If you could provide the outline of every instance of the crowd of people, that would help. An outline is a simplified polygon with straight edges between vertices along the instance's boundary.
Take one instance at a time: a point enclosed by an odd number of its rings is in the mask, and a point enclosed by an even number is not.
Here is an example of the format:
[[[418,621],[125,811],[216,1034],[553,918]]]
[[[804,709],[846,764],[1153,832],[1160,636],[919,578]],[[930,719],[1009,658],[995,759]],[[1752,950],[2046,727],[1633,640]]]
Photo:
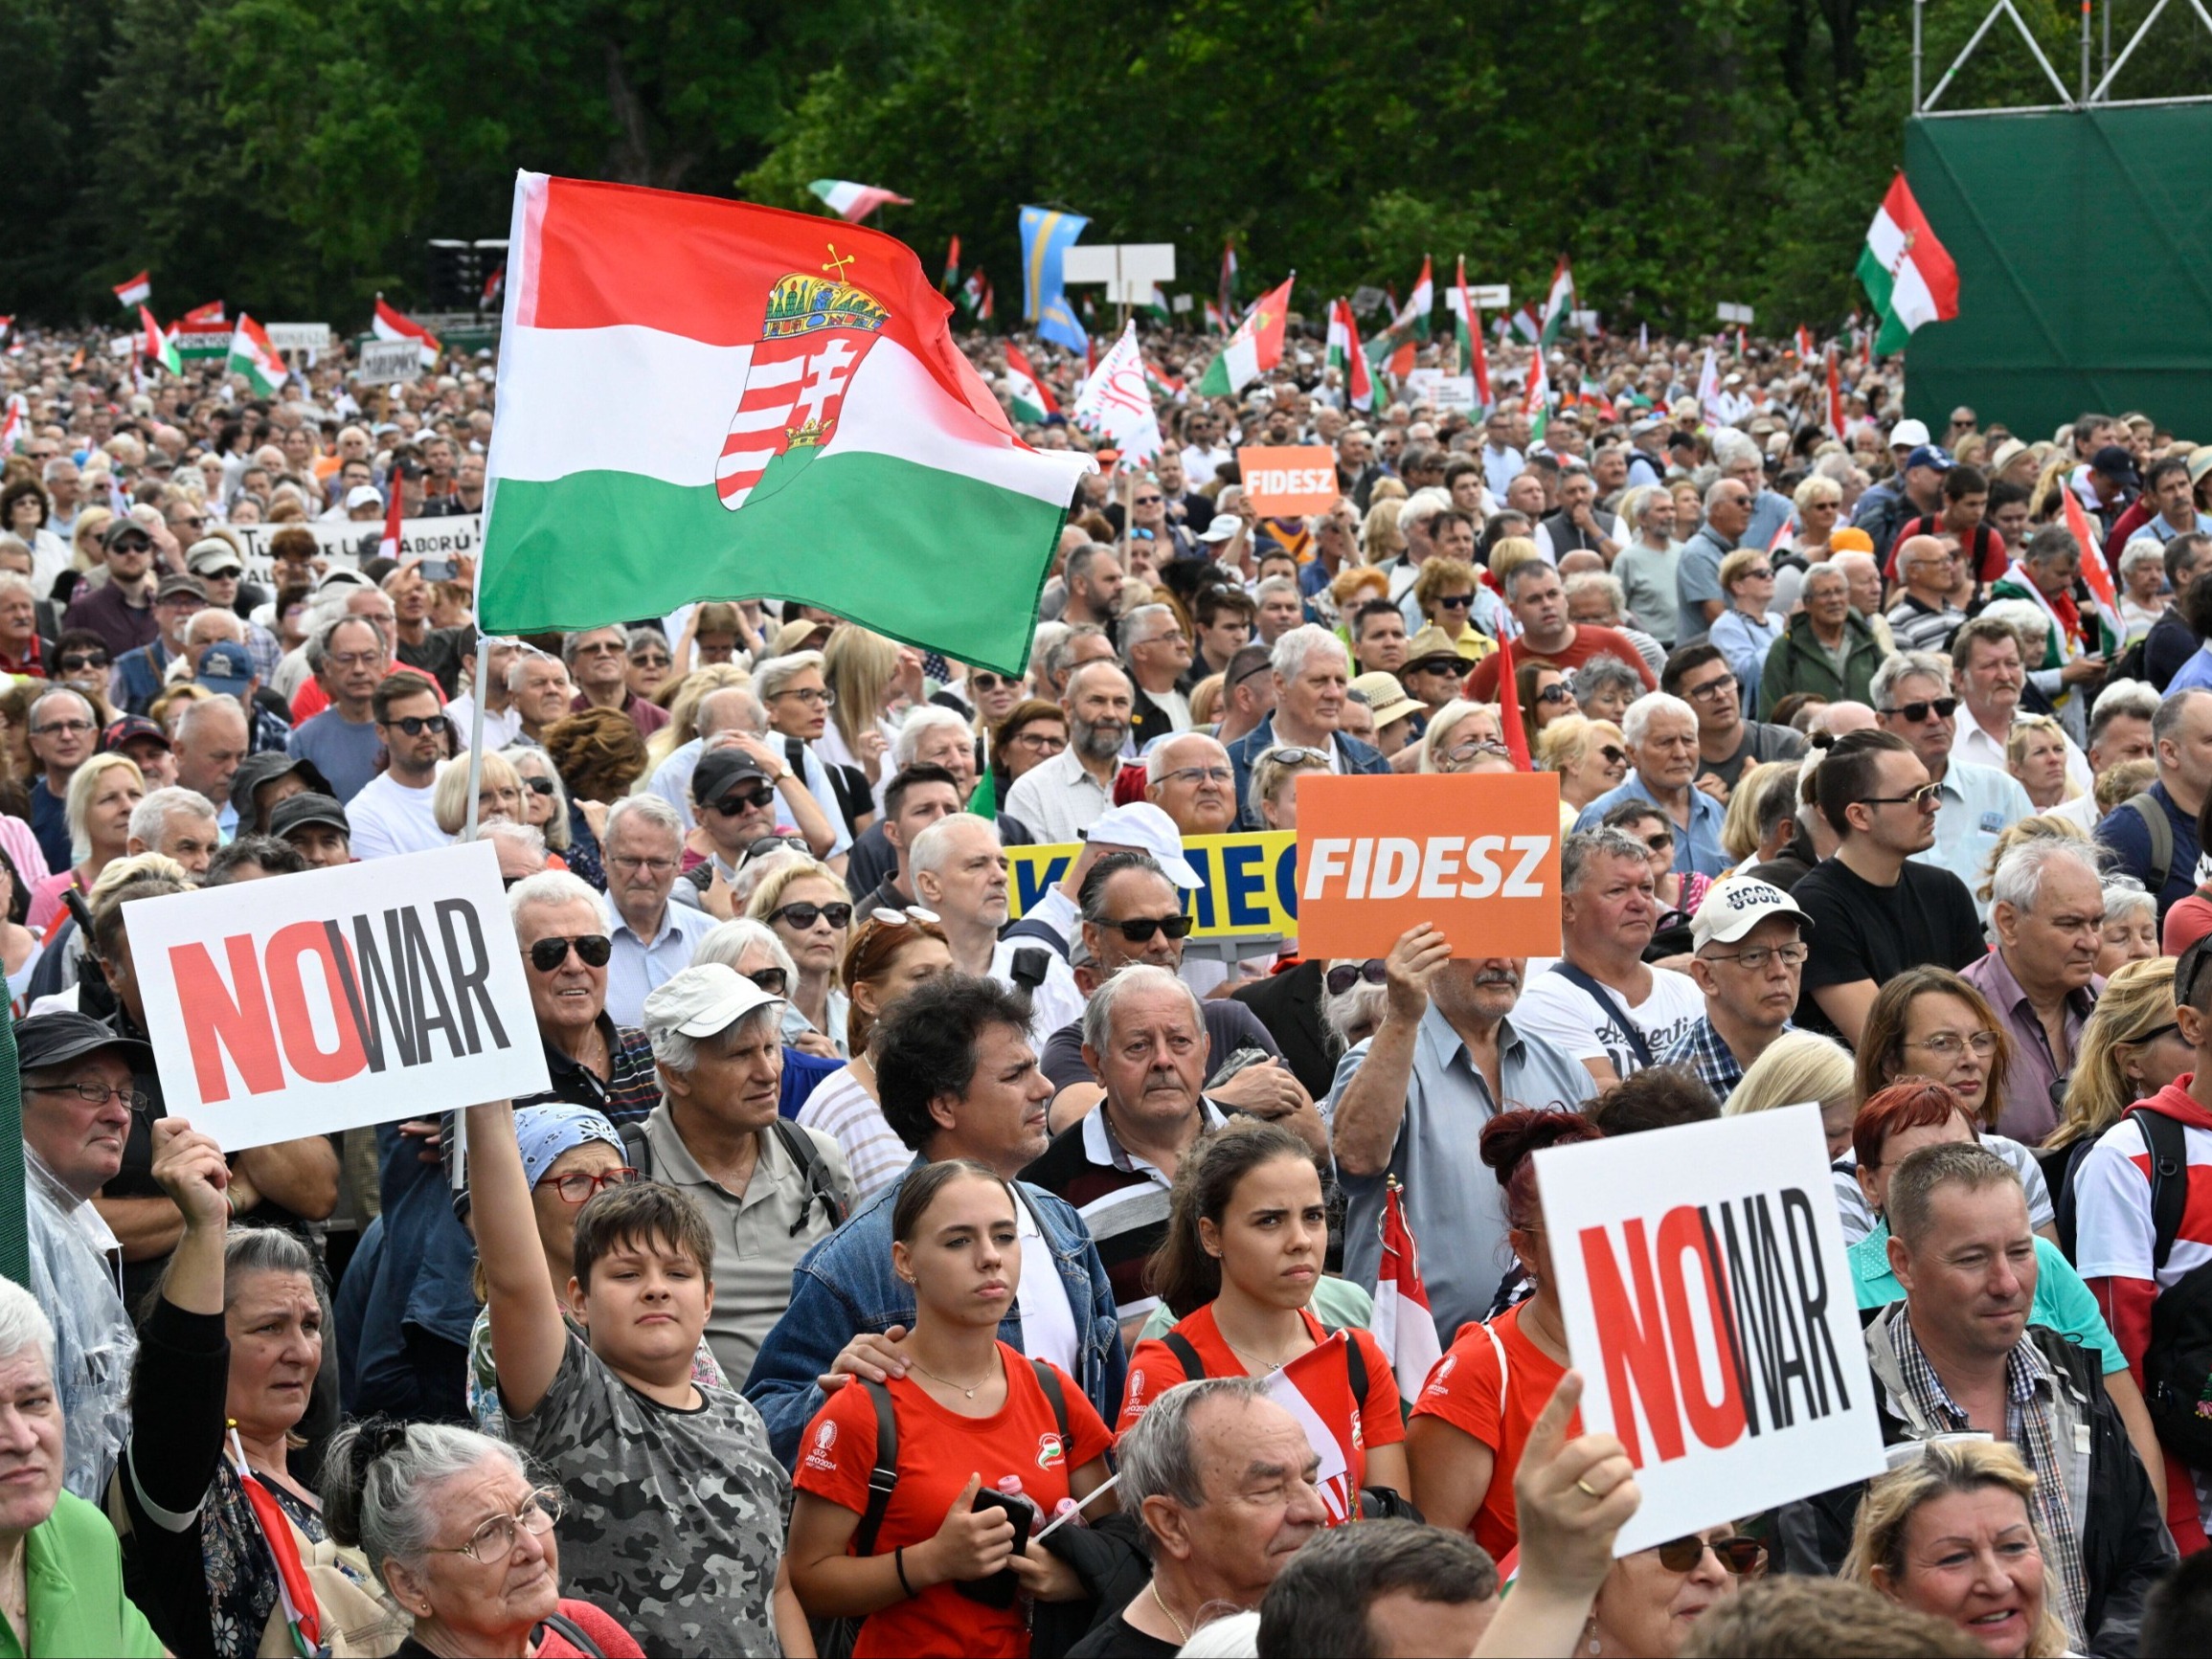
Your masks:
[[[1561,407],[1521,411],[1527,352],[1500,350],[1493,409],[1445,407],[1400,381],[1363,410],[1312,339],[1230,398],[1186,392],[1210,347],[1156,336],[1159,454],[1118,457],[1054,414],[1020,436],[1098,453],[1051,551],[1025,674],[962,663],[797,602],[716,601],[544,638],[481,633],[469,568],[376,555],[388,502],[412,518],[480,512],[499,381],[489,353],[372,392],[333,354],[265,398],[208,370],[148,379],[37,334],[0,363],[20,424],[0,501],[0,938],[20,1074],[31,1286],[0,1286],[0,1650],[50,1653],[1634,1654],[2201,1653],[2212,1629],[2212,457],[2138,415],[2089,415],[2046,438],[1953,412],[1940,435],[1903,414],[1895,374],[1855,359],[1840,435],[1812,364],[1764,344],[1728,353],[1719,395],[1700,402],[1701,344],[1578,340],[1548,365]],[[1620,1441],[1584,1431],[1533,1155],[1543,1149],[1815,1102],[1824,1126],[1889,1472],[1614,1558],[1640,1494]],[[165,1110],[125,916],[179,893],[448,847],[473,834],[497,854],[551,1085],[542,1095],[235,1153]],[[1373,960],[1302,958],[1294,939],[1194,939],[1192,838],[1298,827],[1298,776],[1507,773],[1527,765],[1559,780],[1563,946],[1554,960],[1498,957],[1423,923]],[[1418,1244],[1441,1360],[1416,1377],[1370,1328],[1391,1195]],[[1342,496],[1310,518],[1260,514],[1239,480],[1242,442],[1329,445]],[[1013,917],[1008,847],[1073,844],[1066,870]],[[1071,407],[1083,361],[1027,341],[1028,360]],[[1004,388],[1001,344],[976,335],[970,360]],[[1327,1374],[1299,1416],[1278,1382]]]

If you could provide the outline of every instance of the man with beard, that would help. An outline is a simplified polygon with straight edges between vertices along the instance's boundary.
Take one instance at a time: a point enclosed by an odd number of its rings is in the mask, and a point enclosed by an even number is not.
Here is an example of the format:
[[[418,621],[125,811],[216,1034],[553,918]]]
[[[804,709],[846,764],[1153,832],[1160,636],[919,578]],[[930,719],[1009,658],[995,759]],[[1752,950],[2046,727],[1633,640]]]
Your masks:
[[[1062,705],[1068,719],[1071,739],[1066,751],[1027,771],[1009,790],[1005,809],[1045,843],[1072,842],[1112,804],[1113,785],[1133,717],[1134,696],[1129,678],[1111,661],[1087,661],[1071,674]]]

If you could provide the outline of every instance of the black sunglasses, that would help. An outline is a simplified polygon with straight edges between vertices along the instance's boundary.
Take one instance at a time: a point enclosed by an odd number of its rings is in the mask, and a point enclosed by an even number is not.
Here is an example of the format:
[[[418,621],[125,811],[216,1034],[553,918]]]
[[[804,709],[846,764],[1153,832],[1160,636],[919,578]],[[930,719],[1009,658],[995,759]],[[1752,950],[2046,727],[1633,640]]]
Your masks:
[[[784,970],[779,967],[771,967],[758,970],[744,975],[769,996],[782,998],[787,994],[787,976]]]
[[[1470,593],[1461,594],[1440,595],[1436,602],[1442,608],[1456,610],[1463,610],[1471,607],[1474,601],[1474,594]]]
[[[1897,706],[1886,711],[1901,716],[1909,723],[1917,724],[1927,719],[1931,711],[1939,718],[1948,719],[1953,715],[1959,705],[1959,699],[1952,696],[1930,700],[1918,701]]]
[[[1182,940],[1189,934],[1194,924],[1190,916],[1179,914],[1171,917],[1156,918],[1134,918],[1118,922],[1107,922],[1102,926],[1118,930],[1125,939],[1134,943],[1149,942],[1157,932],[1163,932],[1169,940]]]
[[[1346,994],[1361,980],[1373,984],[1385,984],[1387,976],[1385,960],[1374,957],[1362,963],[1343,963],[1329,967],[1324,975],[1324,984],[1329,994],[1339,996]]]
[[[749,810],[758,810],[768,807],[776,798],[775,790],[763,784],[751,791],[742,793],[732,791],[711,804],[711,809],[722,816],[734,818]]]
[[[801,931],[811,930],[820,919],[826,918],[833,929],[842,930],[848,927],[854,908],[848,903],[835,902],[825,905],[799,902],[783,906],[769,913],[766,919],[771,923],[782,920]]]
[[[70,652],[62,654],[59,659],[59,665],[64,672],[74,672],[93,668],[104,668],[110,666],[110,658],[103,653]]]
[[[555,783],[550,778],[539,776],[531,776],[522,780],[526,788],[534,794],[550,797],[555,794]]]
[[[605,935],[590,934],[575,936],[553,936],[538,940],[530,947],[529,955],[531,966],[541,973],[552,974],[565,963],[572,946],[580,960],[588,967],[598,968],[606,965],[611,955],[611,940]]]
[[[1692,1536],[1670,1540],[1655,1548],[1661,1565],[1671,1572],[1685,1575],[1695,1570],[1709,1547],[1730,1575],[1740,1577],[1756,1573],[1765,1562],[1768,1552],[1756,1538],[1739,1536],[1709,1542],[1701,1536]]]
[[[444,715],[427,717],[411,716],[395,718],[384,722],[386,726],[398,729],[408,736],[416,737],[444,725]],[[546,780],[532,779],[533,786]],[[546,790],[550,794],[550,783]]]

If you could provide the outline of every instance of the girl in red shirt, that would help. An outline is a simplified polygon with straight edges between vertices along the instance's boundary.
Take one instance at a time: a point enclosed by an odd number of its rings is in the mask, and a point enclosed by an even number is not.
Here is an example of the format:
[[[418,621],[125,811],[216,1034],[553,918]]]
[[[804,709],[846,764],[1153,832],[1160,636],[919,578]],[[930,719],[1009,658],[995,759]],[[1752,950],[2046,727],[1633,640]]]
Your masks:
[[[1530,1154],[1543,1148],[1603,1137],[1588,1119],[1570,1112],[1508,1111],[1482,1127],[1479,1154],[1501,1184],[1511,1244],[1532,1289],[1531,1296],[1487,1323],[1469,1322],[1433,1371],[1413,1409],[1408,1441],[1414,1502],[1432,1525],[1467,1530],[1494,1558],[1501,1558],[1518,1541],[1512,1483],[1524,1446],[1569,1362]],[[1567,1430],[1570,1438],[1582,1434],[1579,1412]]]
[[[814,1618],[861,1618],[855,1659],[875,1655],[981,1655],[1025,1659],[1029,1646],[1027,1610],[1015,1596],[992,1605],[986,1582],[1010,1570],[1023,1596],[1041,1601],[1077,1601],[1086,1594],[1074,1571],[1043,1548],[1015,1553],[1015,1525],[1001,1508],[976,1507],[979,1494],[1012,1489],[1049,1519],[1061,1498],[1083,1498],[1105,1481],[1112,1434],[1077,1384],[1050,1363],[1030,1361],[995,1334],[1016,1294],[1022,1262],[1013,1192],[997,1173],[965,1159],[930,1164],[905,1180],[893,1209],[893,1269],[914,1286],[916,1312],[911,1332],[896,1344],[908,1373],[886,1383],[897,1434],[895,1481],[869,1553],[857,1553],[877,1451],[877,1386],[850,1379],[831,1396],[807,1428],[794,1475],[796,1493],[786,1558],[798,1598]],[[1115,1507],[1109,1492],[1087,1507],[1089,1516]],[[1059,1405],[1046,1391],[1056,1381]]]
[[[1325,1206],[1316,1161],[1307,1144],[1279,1125],[1243,1116],[1196,1142],[1180,1161],[1167,1234],[1149,1269],[1150,1286],[1179,1319],[1164,1337],[1142,1341],[1133,1356],[1119,1424],[1124,1431],[1165,1390],[1197,1377],[1267,1376],[1332,1338],[1308,1308],[1321,1272],[1327,1234]],[[1398,1389],[1386,1354],[1367,1331],[1342,1334],[1359,1351],[1356,1364],[1347,1354],[1347,1377],[1365,1373],[1364,1392],[1347,1392],[1342,1421],[1329,1422],[1344,1456],[1354,1492],[1382,1487],[1404,1493],[1409,1483]]]

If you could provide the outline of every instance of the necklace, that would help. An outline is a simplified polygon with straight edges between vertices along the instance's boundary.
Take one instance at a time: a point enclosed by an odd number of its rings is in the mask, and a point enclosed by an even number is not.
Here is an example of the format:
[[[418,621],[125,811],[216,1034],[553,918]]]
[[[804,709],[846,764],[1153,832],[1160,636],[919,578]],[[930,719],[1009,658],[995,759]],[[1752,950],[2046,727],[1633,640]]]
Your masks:
[[[1159,1591],[1156,1577],[1148,1585],[1152,1598],[1163,1616],[1167,1618],[1177,1632],[1181,1645],[1187,1646],[1190,1639],[1190,1631],[1181,1619],[1167,1606]]]
[[[993,1373],[988,1372],[972,1386],[966,1385],[933,1371],[909,1355],[908,1362],[913,1368],[927,1377],[948,1387],[959,1390],[970,1401],[974,1400],[979,1389],[989,1381]]]

